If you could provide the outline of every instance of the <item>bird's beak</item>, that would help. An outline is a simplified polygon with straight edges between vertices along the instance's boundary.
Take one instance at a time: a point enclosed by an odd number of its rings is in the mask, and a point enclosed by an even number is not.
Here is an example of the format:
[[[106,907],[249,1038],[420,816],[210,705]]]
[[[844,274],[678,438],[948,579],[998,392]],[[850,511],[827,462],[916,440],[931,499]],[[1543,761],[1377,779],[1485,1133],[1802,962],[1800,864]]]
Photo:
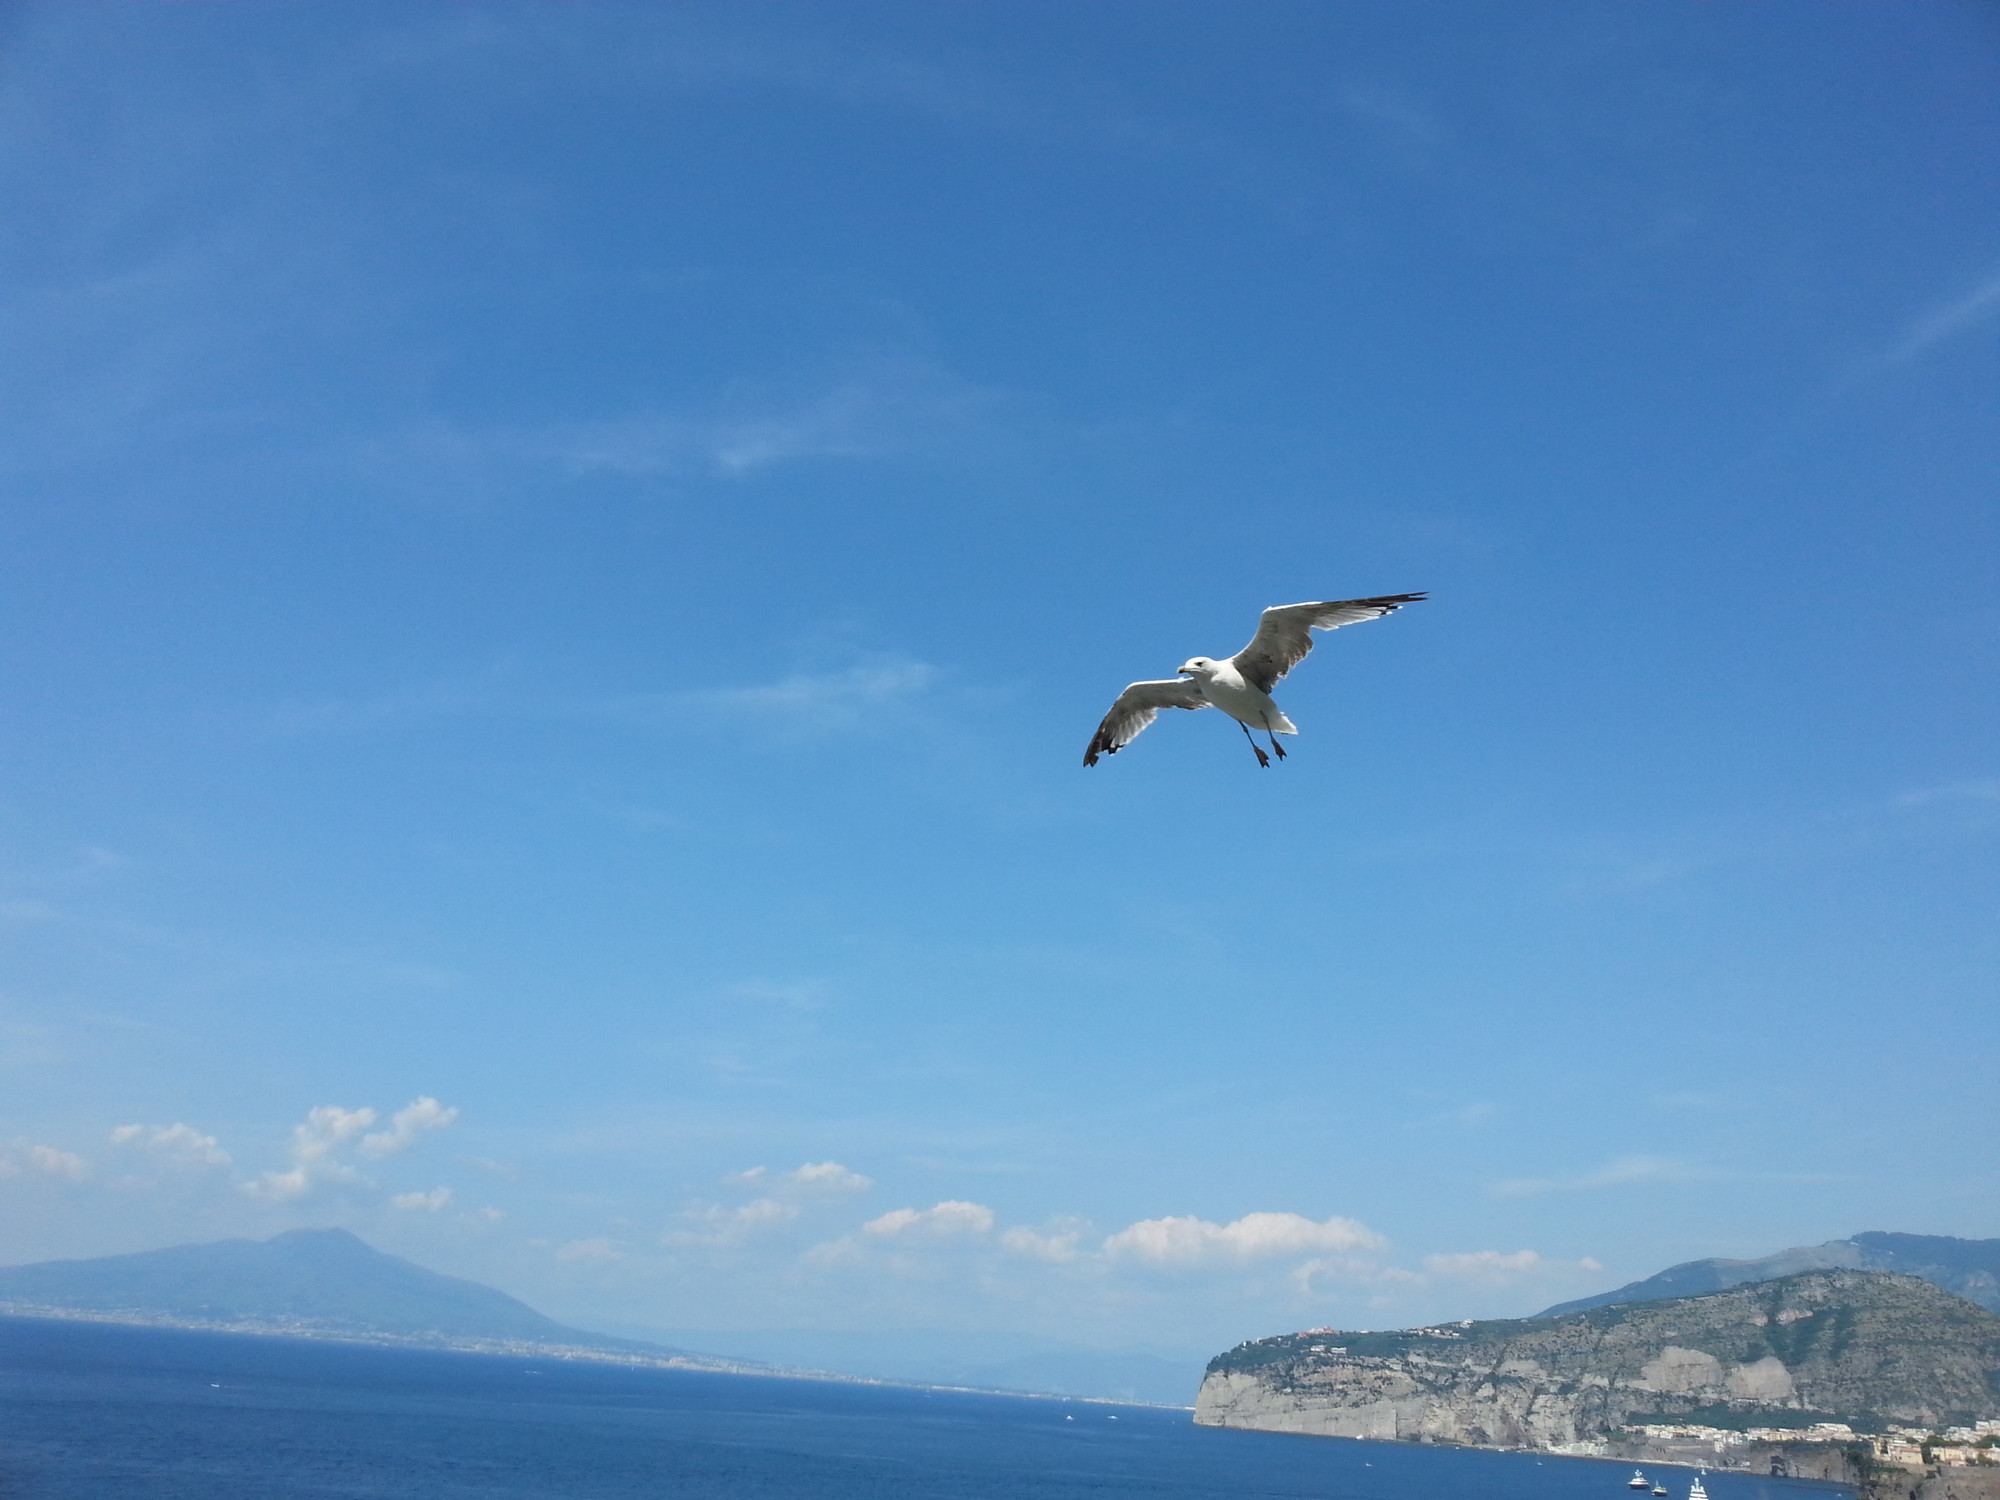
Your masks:
[[[1194,676],[1194,669],[1190,667],[1185,666],[1176,670],[1178,675],[1183,675]]]

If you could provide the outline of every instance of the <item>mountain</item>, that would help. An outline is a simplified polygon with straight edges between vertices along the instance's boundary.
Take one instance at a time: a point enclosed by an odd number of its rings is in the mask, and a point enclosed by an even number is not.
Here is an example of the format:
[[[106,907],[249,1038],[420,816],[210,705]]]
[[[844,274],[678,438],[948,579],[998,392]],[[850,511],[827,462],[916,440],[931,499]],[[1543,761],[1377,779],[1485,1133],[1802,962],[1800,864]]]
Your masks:
[[[1319,1331],[1248,1342],[1212,1360],[1197,1403],[1196,1423],[1307,1433],[1550,1449],[1612,1437],[1626,1424],[1695,1422],[1718,1427],[1799,1427],[1823,1419],[1878,1431],[1886,1421],[1935,1426],[2000,1416],[2000,1316],[1916,1277],[1869,1270],[1825,1269],[1679,1298],[1598,1307],[1550,1319],[1469,1322],[1385,1333]]]
[[[374,1249],[344,1229],[301,1229],[265,1241],[231,1240],[86,1260],[54,1261],[0,1268],[0,1313],[92,1316],[124,1321],[160,1322],[312,1336],[370,1337],[443,1344],[529,1344],[671,1358],[681,1352],[568,1328],[494,1288],[432,1271]]]
[[[1882,1232],[1868,1232],[1816,1246],[1791,1248],[1757,1260],[1706,1259],[1678,1264],[1653,1276],[1601,1294],[1552,1306],[1536,1316],[1547,1318],[1604,1306],[1684,1297],[1787,1276],[1814,1269],[1841,1268],[1880,1270],[1917,1276],[1995,1312],[2000,1312],[2000,1239],[1976,1240]]]

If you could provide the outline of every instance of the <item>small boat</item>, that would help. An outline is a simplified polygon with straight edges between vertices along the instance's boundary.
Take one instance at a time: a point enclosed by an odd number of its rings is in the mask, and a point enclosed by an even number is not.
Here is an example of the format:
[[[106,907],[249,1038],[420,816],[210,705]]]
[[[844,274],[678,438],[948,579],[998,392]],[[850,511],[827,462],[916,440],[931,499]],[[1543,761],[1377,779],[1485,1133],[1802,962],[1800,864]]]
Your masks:
[[[1652,1489],[1652,1484],[1644,1475],[1642,1471],[1635,1469],[1632,1477],[1627,1483],[1627,1488],[1636,1491]]]
[[[1707,1493],[1702,1483],[1702,1476],[1698,1473],[1692,1482],[1689,1493],[1688,1500],[1708,1500]]]
[[[1668,1493],[1667,1487],[1662,1484],[1655,1484],[1651,1493],[1656,1497],[1666,1497]]]

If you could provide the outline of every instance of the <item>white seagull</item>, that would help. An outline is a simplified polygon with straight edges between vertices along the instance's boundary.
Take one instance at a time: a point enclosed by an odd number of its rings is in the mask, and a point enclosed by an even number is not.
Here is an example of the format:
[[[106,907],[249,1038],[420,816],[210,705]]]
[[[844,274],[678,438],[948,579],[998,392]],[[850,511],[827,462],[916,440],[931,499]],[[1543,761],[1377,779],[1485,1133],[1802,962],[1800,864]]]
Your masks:
[[[1274,736],[1299,733],[1269,694],[1277,682],[1312,650],[1311,633],[1380,618],[1428,595],[1419,592],[1350,600],[1293,604],[1264,609],[1254,639],[1231,659],[1191,658],[1172,679],[1131,683],[1118,697],[1092,737],[1083,764],[1094,766],[1101,755],[1116,754],[1153,722],[1161,708],[1197,710],[1216,705],[1238,722],[1262,767],[1272,762],[1250,733],[1254,729],[1264,730],[1278,759],[1287,757]]]

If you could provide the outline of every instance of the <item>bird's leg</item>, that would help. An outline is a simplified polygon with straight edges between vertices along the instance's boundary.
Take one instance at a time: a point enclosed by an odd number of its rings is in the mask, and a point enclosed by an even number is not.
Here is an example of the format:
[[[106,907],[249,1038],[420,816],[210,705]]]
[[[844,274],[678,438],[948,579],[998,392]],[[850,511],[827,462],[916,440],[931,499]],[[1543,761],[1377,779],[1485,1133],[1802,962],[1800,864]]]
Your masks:
[[[1271,761],[1262,748],[1257,745],[1247,725],[1238,719],[1239,726],[1243,731],[1247,740],[1256,756],[1261,767],[1269,767]]]
[[[1272,750],[1278,759],[1287,758],[1285,752],[1277,740],[1274,733],[1267,731],[1267,736],[1270,740]]]

